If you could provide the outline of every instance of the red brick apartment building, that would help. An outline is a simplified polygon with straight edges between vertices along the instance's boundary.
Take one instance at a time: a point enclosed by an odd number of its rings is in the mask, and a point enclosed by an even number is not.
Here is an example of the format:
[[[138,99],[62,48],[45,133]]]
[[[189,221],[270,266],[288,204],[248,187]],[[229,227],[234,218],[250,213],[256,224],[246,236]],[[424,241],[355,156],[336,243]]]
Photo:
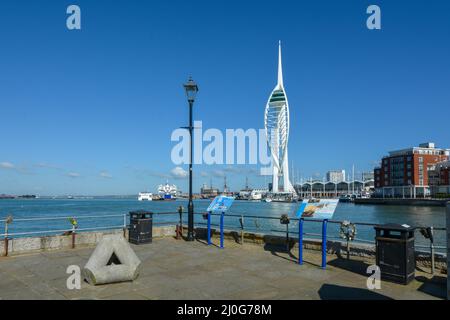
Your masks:
[[[410,198],[425,197],[430,195],[429,171],[435,172],[437,163],[449,161],[450,149],[444,149],[436,148],[434,143],[424,143],[416,147],[388,152],[388,156],[382,158],[381,163],[381,167],[374,169],[374,174],[376,194],[378,197],[399,198]],[[434,174],[433,181],[437,178]]]
[[[450,197],[450,161],[445,161],[436,164],[429,172],[429,178],[430,192],[432,196],[437,197]]]

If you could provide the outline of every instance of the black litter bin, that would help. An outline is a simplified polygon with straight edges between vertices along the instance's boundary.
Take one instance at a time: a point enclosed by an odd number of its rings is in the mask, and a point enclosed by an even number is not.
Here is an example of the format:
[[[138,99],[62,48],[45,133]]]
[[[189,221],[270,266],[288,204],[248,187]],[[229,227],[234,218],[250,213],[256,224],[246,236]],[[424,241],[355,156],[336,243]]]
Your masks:
[[[406,225],[390,224],[381,225],[375,226],[376,234],[376,263],[380,270],[382,279],[404,284],[408,284],[415,276],[414,228]]]
[[[129,242],[137,245],[141,244],[152,243],[152,217],[153,213],[151,212],[140,210],[142,211],[134,211],[129,213],[130,215],[129,238]]]

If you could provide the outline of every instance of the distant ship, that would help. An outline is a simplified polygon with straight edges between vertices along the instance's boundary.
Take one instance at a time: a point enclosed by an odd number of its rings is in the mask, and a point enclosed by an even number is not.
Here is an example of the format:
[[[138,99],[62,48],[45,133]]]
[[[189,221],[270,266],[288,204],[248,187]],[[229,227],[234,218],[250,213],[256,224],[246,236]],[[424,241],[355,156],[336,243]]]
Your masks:
[[[158,194],[162,200],[174,200],[177,198],[178,192],[178,188],[174,185],[172,184],[171,186],[167,181],[167,183],[163,185],[159,185],[158,190]]]
[[[262,200],[263,196],[267,194],[268,192],[268,190],[266,189],[253,189],[250,194],[249,199],[249,200],[253,200],[258,201]]]
[[[149,192],[139,192],[138,197],[138,201],[152,201],[153,199],[153,194]]]
[[[15,199],[16,197],[17,196],[2,194],[0,194],[0,199]]]

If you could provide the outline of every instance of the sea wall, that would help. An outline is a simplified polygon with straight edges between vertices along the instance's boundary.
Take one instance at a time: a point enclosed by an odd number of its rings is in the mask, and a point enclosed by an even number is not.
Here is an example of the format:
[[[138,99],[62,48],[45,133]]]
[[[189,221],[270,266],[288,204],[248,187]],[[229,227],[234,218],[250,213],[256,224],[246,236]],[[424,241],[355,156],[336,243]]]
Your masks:
[[[59,235],[36,237],[32,237],[9,239],[8,244],[8,256],[11,256],[36,252],[66,249],[72,248],[72,244],[73,238],[71,234],[66,235]],[[124,234],[127,239],[128,237],[128,230],[112,230],[110,231],[86,232],[77,233],[74,238],[76,248],[96,245],[105,234]],[[162,227],[153,227],[153,237],[158,238],[158,237],[173,236],[175,235],[175,230],[173,226],[166,226]],[[4,239],[0,239],[0,256],[4,256],[6,252],[5,243]]]

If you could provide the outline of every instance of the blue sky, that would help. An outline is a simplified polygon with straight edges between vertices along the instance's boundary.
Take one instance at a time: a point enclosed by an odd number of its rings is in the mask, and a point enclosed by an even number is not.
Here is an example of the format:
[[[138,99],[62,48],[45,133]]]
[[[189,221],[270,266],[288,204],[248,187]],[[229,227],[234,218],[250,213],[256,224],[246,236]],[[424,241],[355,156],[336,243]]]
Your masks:
[[[167,179],[187,191],[187,180],[173,177],[170,153],[174,143],[169,140],[173,130],[187,124],[188,110],[182,84],[191,74],[201,87],[195,105],[194,118],[203,121],[203,128],[263,128],[265,103],[276,82],[278,39],[283,41],[284,81],[290,105],[291,123],[288,155],[303,178],[323,174],[330,169],[350,169],[354,163],[357,171],[371,170],[375,162],[389,150],[411,146],[433,140],[438,146],[450,148],[450,89],[450,25],[448,1],[118,1],[81,0],[62,1],[21,1],[3,0],[0,4],[0,170],[0,193],[79,194],[131,194],[147,189],[152,191]],[[252,186],[262,186],[265,181],[255,166],[224,167],[220,166],[195,166],[195,189],[212,177],[215,185],[222,185],[225,173],[232,189],[242,189],[247,175]],[[82,14],[82,31],[69,31],[66,27],[66,8],[71,4],[79,4]],[[366,8],[371,4],[380,5],[382,14],[382,30],[366,29]]]

